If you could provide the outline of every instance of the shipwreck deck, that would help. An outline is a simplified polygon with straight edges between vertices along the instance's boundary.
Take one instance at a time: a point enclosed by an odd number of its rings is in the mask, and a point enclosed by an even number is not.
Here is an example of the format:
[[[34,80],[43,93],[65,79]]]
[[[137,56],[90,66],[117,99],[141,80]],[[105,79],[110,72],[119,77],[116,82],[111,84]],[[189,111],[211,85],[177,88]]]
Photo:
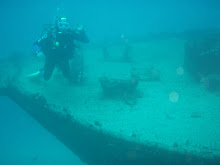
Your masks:
[[[84,50],[85,64],[87,76],[87,81],[82,85],[71,85],[63,78],[61,73],[55,72],[52,79],[48,82],[26,79],[27,75],[37,70],[43,65],[43,61],[32,58],[28,59],[22,67],[19,76],[16,72],[16,66],[12,64],[2,64],[1,71],[1,92],[9,97],[22,107],[74,152],[84,161],[90,164],[146,164],[146,162],[153,164],[194,164],[205,163],[218,164],[220,161],[220,100],[219,93],[211,93],[202,86],[193,81],[184,69],[183,65],[184,53],[184,40],[173,38],[170,39],[154,40],[132,44],[132,62],[126,63],[115,60],[103,61],[101,48],[88,48]],[[132,105],[127,104],[121,99],[107,99],[103,97],[101,88],[98,80],[100,76],[105,76],[115,78],[130,79],[130,69],[135,66],[154,66],[160,73],[160,81],[140,81],[137,88],[142,94],[140,98],[137,98],[136,104]],[[109,53],[114,59],[120,56],[124,52],[120,44],[109,47]]]

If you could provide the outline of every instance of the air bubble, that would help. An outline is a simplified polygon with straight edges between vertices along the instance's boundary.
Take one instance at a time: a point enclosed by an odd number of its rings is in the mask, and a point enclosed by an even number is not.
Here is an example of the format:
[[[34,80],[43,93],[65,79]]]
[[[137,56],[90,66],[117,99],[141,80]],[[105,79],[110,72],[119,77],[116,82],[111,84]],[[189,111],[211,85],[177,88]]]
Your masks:
[[[179,94],[176,92],[171,92],[169,95],[169,100],[174,103],[178,101],[179,97]]]
[[[183,67],[178,67],[176,70],[177,74],[179,75],[183,75],[184,74],[184,70]]]

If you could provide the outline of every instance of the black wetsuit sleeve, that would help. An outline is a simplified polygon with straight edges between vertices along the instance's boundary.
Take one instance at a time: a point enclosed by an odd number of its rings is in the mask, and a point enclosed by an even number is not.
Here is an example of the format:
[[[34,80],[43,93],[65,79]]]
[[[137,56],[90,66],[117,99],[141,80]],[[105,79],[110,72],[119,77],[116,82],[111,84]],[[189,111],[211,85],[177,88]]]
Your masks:
[[[48,37],[48,33],[47,33],[44,35],[38,40],[33,43],[33,49],[36,54],[40,52],[41,50],[42,52],[42,50],[45,46],[47,42],[49,35]]]
[[[47,41],[49,37],[49,34],[47,33],[45,34],[37,41],[36,40],[37,43],[40,47],[44,45]]]
[[[89,43],[89,40],[84,30],[80,31],[75,30],[75,31],[72,32],[72,36],[74,40],[81,41],[79,42]]]

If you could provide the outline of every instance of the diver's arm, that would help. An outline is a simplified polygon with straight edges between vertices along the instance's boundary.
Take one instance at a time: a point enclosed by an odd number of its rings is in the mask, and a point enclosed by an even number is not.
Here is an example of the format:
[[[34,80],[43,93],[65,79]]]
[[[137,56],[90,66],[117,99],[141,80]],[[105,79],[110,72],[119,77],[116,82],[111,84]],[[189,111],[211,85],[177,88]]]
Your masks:
[[[80,42],[89,43],[89,40],[86,34],[84,28],[83,30],[82,26],[79,27],[74,30],[73,31],[72,35],[73,33],[73,39],[80,41]]]
[[[43,54],[41,49],[44,44],[46,43],[46,39],[48,38],[48,34],[47,33],[40,38],[40,39],[35,42],[34,41],[33,47],[32,45],[33,50],[37,56],[42,56],[42,54]]]

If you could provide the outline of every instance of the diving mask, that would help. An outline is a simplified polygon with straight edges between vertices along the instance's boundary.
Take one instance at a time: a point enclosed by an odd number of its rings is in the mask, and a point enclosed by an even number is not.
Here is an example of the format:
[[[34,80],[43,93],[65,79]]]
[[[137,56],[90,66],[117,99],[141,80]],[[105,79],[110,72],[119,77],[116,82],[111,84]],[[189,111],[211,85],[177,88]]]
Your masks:
[[[61,18],[58,23],[58,26],[59,30],[65,30],[70,28],[70,26],[69,22],[67,22],[66,18]]]

